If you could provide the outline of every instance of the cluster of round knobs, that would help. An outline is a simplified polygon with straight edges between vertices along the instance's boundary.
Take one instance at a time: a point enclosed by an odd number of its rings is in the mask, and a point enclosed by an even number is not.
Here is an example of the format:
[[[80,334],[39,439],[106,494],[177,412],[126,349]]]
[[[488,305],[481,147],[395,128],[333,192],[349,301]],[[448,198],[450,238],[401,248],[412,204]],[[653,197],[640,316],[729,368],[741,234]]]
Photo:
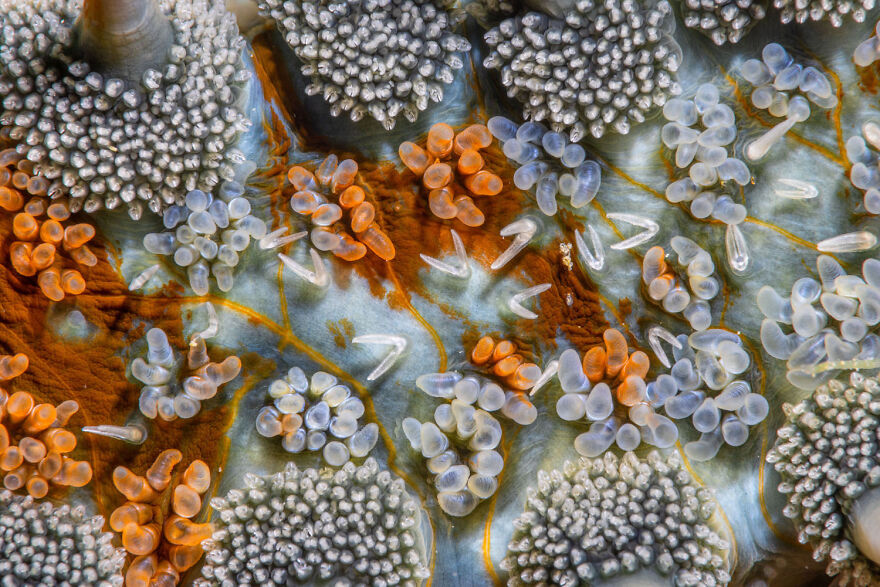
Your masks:
[[[149,252],[160,255],[172,255],[176,265],[186,268],[190,286],[196,295],[208,295],[210,288],[210,277],[214,276],[219,290],[227,292],[232,288],[234,268],[239,264],[241,255],[251,243],[251,239],[258,240],[266,236],[267,230],[265,222],[253,214],[250,202],[244,195],[244,189],[237,181],[227,181],[217,189],[218,198],[200,190],[187,192],[184,206],[171,206],[164,211],[163,222],[167,231],[147,234],[144,238],[143,245]]]
[[[110,527],[120,534],[122,544],[126,551],[134,556],[125,575],[125,587],[135,587],[145,585],[177,585],[183,573],[195,565],[203,554],[201,543],[212,536],[212,526],[208,523],[196,523],[191,520],[202,511],[203,497],[211,486],[211,474],[208,465],[200,460],[195,460],[185,469],[171,493],[169,514],[162,510],[169,507],[164,494],[171,484],[173,470],[182,459],[181,451],[170,448],[159,454],[144,476],[137,475],[122,465],[113,470],[113,484],[127,501],[112,512],[109,521]]]
[[[178,418],[186,419],[193,418],[201,409],[201,402],[213,398],[221,386],[235,378],[241,370],[241,360],[235,356],[229,356],[219,363],[210,361],[204,340],[201,336],[195,337],[190,344],[186,362],[188,371],[192,373],[181,382],[177,383],[178,373],[182,368],[183,358],[175,353],[165,332],[158,328],[152,328],[147,333],[146,338],[148,347],[147,358],[137,357],[131,362],[131,374],[144,384],[139,400],[139,407],[142,414],[151,419],[160,418],[166,421],[172,421]]]
[[[794,282],[790,296],[784,298],[770,286],[764,286],[758,291],[757,304],[765,318],[761,325],[760,336],[763,347],[773,357],[786,361],[788,381],[799,388],[811,390],[830,380],[842,369],[857,369],[863,366],[868,367],[880,357],[880,337],[868,330],[880,322],[880,260],[867,258],[862,267],[862,275],[849,275],[833,257],[820,255],[816,262],[819,281],[807,276]],[[830,327],[834,321],[838,323],[835,330]]]
[[[376,210],[372,203],[365,201],[366,195],[364,189],[354,183],[358,173],[358,164],[350,158],[340,162],[335,154],[330,154],[317,167],[314,173],[300,166],[293,166],[288,172],[288,178],[296,192],[291,196],[290,205],[293,211],[308,218],[314,226],[310,233],[311,241],[318,250],[331,252],[336,256],[349,262],[363,258],[369,249],[381,259],[390,260],[396,256],[395,247],[386,233],[381,229],[376,221]],[[339,224],[345,212],[349,212],[347,220],[354,237]]]
[[[470,125],[458,133],[448,124],[438,123],[430,127],[424,147],[409,141],[402,143],[398,150],[399,157],[406,167],[421,180],[422,185],[428,192],[429,207],[433,214],[442,219],[457,219],[467,226],[481,226],[485,221],[485,216],[475,205],[472,196],[494,196],[501,192],[504,184],[499,176],[485,168],[485,160],[480,151],[492,145],[492,136],[488,128],[481,124]]]
[[[597,195],[601,182],[601,169],[596,161],[586,160],[586,152],[579,144],[570,142],[564,134],[548,130],[542,123],[528,122],[518,126],[507,118],[497,116],[489,119],[487,125],[493,136],[501,142],[504,154],[518,165],[513,178],[516,187],[524,191],[533,190],[539,209],[545,214],[552,217],[557,211],[557,195],[569,198],[571,207],[576,209],[587,205]]]
[[[690,239],[680,236],[676,236],[671,239],[671,247],[678,255],[678,264],[686,268],[687,282],[682,281],[671,269],[666,262],[664,248],[657,246],[650,248],[644,256],[642,266],[642,280],[647,288],[648,296],[653,300],[661,303],[664,310],[673,314],[681,313],[695,331],[704,330],[710,326],[712,320],[710,307],[708,302],[716,297],[720,290],[720,284],[715,272],[714,262],[708,252]]]
[[[282,447],[289,453],[321,450],[325,461],[330,465],[338,467],[353,458],[364,458],[378,442],[379,430],[377,423],[371,423],[361,426],[359,420],[365,412],[364,404],[357,396],[353,396],[349,387],[339,383],[336,377],[323,371],[316,371],[309,380],[300,367],[292,367],[284,378],[274,380],[269,387],[268,394],[274,400],[272,405],[263,407],[256,417],[256,429],[259,434],[267,438],[282,436]]]
[[[521,425],[531,424],[537,418],[537,410],[524,394],[504,391],[500,386],[492,382],[482,382],[474,377],[464,377],[457,371],[421,375],[415,383],[427,395],[450,401],[438,405],[434,413],[434,421],[423,423],[414,418],[405,418],[402,423],[403,432],[414,450],[419,451],[423,456],[437,492],[437,500],[443,512],[456,517],[468,516],[483,500],[492,496],[498,488],[497,478],[504,466],[504,459],[496,449],[501,442],[503,433],[501,425],[491,413],[500,410],[503,415]]]

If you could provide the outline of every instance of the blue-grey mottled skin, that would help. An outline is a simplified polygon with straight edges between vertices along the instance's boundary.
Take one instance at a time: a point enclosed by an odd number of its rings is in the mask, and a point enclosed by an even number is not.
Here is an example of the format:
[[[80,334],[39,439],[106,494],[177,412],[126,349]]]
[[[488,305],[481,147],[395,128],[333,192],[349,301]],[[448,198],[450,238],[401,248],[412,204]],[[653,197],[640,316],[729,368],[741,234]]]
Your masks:
[[[782,402],[797,402],[806,395],[786,383],[784,365],[761,352],[758,334],[761,317],[754,300],[759,286],[769,284],[783,292],[815,265],[816,250],[780,231],[811,243],[859,228],[877,229],[877,222],[857,210],[861,194],[850,186],[832,119],[817,112],[793,131],[818,147],[806,146],[791,133],[761,161],[750,165],[756,183],[743,191],[751,219],[742,227],[752,254],[746,275],[733,275],[724,261],[724,227],[692,219],[688,212],[645,190],[643,185],[661,194],[670,180],[659,139],[660,125],[655,117],[634,128],[626,138],[608,134],[601,141],[583,142],[606,166],[597,202],[607,212],[639,213],[661,222],[659,237],[637,249],[639,254],[679,233],[694,239],[710,251],[729,292],[723,325],[746,335],[755,365],[747,378],[767,395],[772,409],[765,425],[756,427],[744,447],[723,447],[714,460],[691,467],[706,486],[712,488],[735,536],[736,558],[732,585],[745,585],[762,576],[774,585],[823,585],[831,582],[803,547],[792,546],[796,532],[781,512],[786,500],[775,491],[779,480],[771,466],[762,464],[763,448],[783,421]],[[584,425],[558,420],[554,406],[561,389],[553,382],[536,397],[539,419],[512,443],[498,493],[467,518],[453,520],[443,515],[433,500],[420,455],[409,450],[399,424],[406,416],[428,419],[435,403],[414,389],[417,375],[438,370],[435,342],[413,315],[371,295],[367,282],[333,259],[334,284],[320,293],[288,273],[283,274],[283,294],[277,285],[278,263],[273,251],[250,250],[244,257],[227,299],[258,312],[283,328],[289,318],[290,334],[337,366],[320,365],[271,330],[226,307],[218,307],[222,329],[215,342],[227,348],[258,353],[276,362],[280,374],[294,364],[308,371],[322,368],[363,381],[380,357],[380,351],[335,344],[326,323],[350,319],[356,335],[392,331],[409,337],[411,349],[391,372],[368,386],[378,422],[387,430],[396,451],[395,464],[413,484],[410,490],[425,498],[425,508],[433,523],[433,586],[490,585],[507,550],[512,520],[523,511],[527,486],[535,484],[538,469],[551,470],[576,457],[572,442]],[[877,97],[859,90],[859,73],[850,59],[855,45],[870,36],[879,11],[873,10],[863,24],[846,23],[838,30],[823,22],[782,26],[776,18],[765,18],[737,45],[718,48],[701,33],[684,28],[677,8],[675,37],[685,54],[678,78],[688,98],[701,82],[718,83],[723,101],[735,107],[739,131],[735,151],[767,129],[738,103],[731,80],[749,95],[736,67],[775,40],[801,59],[814,59],[839,76],[843,93],[840,120],[844,140],[856,133],[865,119],[878,118]],[[475,49],[442,101],[422,114],[414,125],[402,121],[388,134],[374,121],[351,122],[329,117],[320,97],[305,97],[297,63],[277,33],[272,33],[277,57],[299,88],[297,120],[338,150],[357,148],[364,158],[396,160],[396,146],[441,121],[456,125],[468,122],[480,98],[488,115],[503,114],[515,120],[520,107],[507,101],[494,75],[479,66],[485,56],[480,27],[468,19],[464,30]],[[473,275],[466,284],[443,280],[425,269],[423,275],[437,299],[460,311],[484,331],[510,332],[514,322],[499,294],[521,284],[522,265],[514,261],[497,277],[472,260]],[[253,422],[264,400],[266,384],[255,386],[240,402],[237,419],[229,433],[232,443],[218,495],[242,485],[245,472],[264,474],[279,471],[290,458],[277,444],[258,436]],[[626,324],[645,349],[647,327],[659,323],[676,333],[688,332],[684,321],[663,314],[640,295],[640,263],[626,252],[608,251],[607,269],[591,277],[608,300],[628,297],[634,304]],[[101,212],[99,223],[123,250],[121,271],[127,281],[154,262],[139,246],[143,234],[157,229],[159,221],[136,224]],[[450,356],[450,369],[465,361],[460,341],[467,325],[443,312],[437,304],[413,294],[412,305],[437,330]],[[242,150],[262,167],[268,147],[260,122],[269,112],[256,81],[252,81],[247,114],[256,123],[243,139]],[[816,182],[820,196],[810,201],[786,201],[773,195],[774,179],[787,177]],[[576,217],[593,225],[607,245],[620,239],[595,205],[577,212]],[[543,220],[543,233],[533,246],[540,247],[560,236],[573,243],[573,235],[551,220]],[[289,162],[319,161],[324,154],[301,151],[294,139]],[[249,191],[268,218],[268,195],[257,188],[259,174]],[[839,256],[852,272],[871,252]],[[556,357],[569,343],[559,338],[559,349],[541,349],[540,365]],[[292,246],[289,255],[308,265],[307,247],[301,242]],[[384,465],[392,454],[381,440],[372,454]],[[712,305],[716,325],[726,297],[720,296]],[[225,388],[214,402],[227,401],[236,390]],[[698,437],[683,423],[682,442]],[[619,169],[641,185],[632,184],[606,165]],[[317,464],[317,459],[295,458],[301,466]],[[187,324],[187,332],[202,329],[201,323]],[[485,548],[491,560],[491,573],[482,554]],[[488,542],[483,535],[487,522],[491,529]],[[337,286],[346,275],[346,288]]]

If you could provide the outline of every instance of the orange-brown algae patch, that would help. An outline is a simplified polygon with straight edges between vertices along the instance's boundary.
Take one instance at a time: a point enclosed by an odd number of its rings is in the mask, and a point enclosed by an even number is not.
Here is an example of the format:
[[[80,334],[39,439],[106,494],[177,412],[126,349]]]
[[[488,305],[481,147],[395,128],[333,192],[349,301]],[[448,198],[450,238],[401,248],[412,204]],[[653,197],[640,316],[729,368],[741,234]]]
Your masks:
[[[501,177],[503,188],[497,195],[481,199],[480,204],[486,222],[480,227],[467,227],[456,221],[440,219],[433,215],[423,194],[419,179],[408,169],[399,170],[393,162],[365,162],[361,164],[360,178],[368,199],[375,207],[376,215],[396,248],[398,254],[390,264],[404,289],[426,299],[433,300],[430,288],[423,283],[419,274],[426,266],[419,256],[420,252],[435,257],[454,251],[449,229],[455,229],[462,238],[469,256],[487,267],[510,244],[499,236],[499,231],[522,213],[527,203],[526,196],[514,187],[512,180],[513,171],[500,149],[494,144],[480,151],[488,167]],[[357,271],[370,281],[372,294],[383,298],[386,293],[380,282],[387,277],[387,268],[382,264],[371,261],[356,267]]]
[[[338,348],[347,348],[347,339],[343,332],[341,328],[341,324],[330,320],[327,320],[326,325],[328,330],[333,337],[334,342]]]
[[[538,296],[539,308],[535,310],[540,316],[535,320],[517,319],[515,331],[523,338],[538,337],[546,348],[557,348],[557,336],[564,336],[576,349],[583,351],[601,342],[604,330],[609,326],[600,304],[600,297],[594,283],[577,267],[569,268],[564,261],[566,254],[556,246],[552,246],[542,255],[529,250],[516,262],[515,268],[526,275],[529,283],[550,283],[552,287]]]
[[[179,349],[187,348],[182,336],[181,304],[189,302],[178,285],[169,285],[154,296],[133,295],[109,261],[107,256],[117,254],[98,236],[90,244],[99,262],[82,272],[90,287],[83,293],[60,303],[51,303],[32,280],[23,278],[5,266],[0,273],[0,352],[23,352],[30,357],[30,368],[9,385],[9,391],[33,390],[39,401],[56,405],[66,400],[74,400],[81,406],[68,425],[72,431],[87,425],[110,424],[121,425],[138,410],[139,387],[125,378],[129,344],[143,337],[146,328],[157,327],[168,333],[170,345]],[[100,511],[106,518],[109,514],[108,498],[113,494],[111,472],[118,465],[144,468],[150,464],[146,460],[165,448],[179,448],[187,461],[196,458],[204,460],[215,472],[222,462],[225,432],[231,424],[230,406],[208,404],[198,415],[185,423],[150,422],[148,438],[143,446],[131,446],[105,437],[82,435],[71,457],[91,462],[94,472],[92,487]],[[93,332],[84,340],[64,338],[58,331],[72,310],[80,311]],[[0,214],[0,259],[8,255],[8,246],[12,239],[11,218]],[[243,355],[244,374],[268,370],[267,360]]]
[[[880,62],[875,62],[867,67],[858,67],[856,68],[859,75],[859,87],[861,91],[876,95],[880,89]]]

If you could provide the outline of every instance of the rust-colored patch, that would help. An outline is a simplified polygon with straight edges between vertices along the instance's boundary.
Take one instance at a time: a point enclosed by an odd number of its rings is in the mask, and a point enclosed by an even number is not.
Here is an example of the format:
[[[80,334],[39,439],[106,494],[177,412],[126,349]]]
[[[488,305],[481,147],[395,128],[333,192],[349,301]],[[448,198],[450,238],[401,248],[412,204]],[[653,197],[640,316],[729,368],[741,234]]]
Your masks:
[[[880,62],[873,62],[870,66],[862,68],[857,66],[858,75],[859,73],[859,88],[864,92],[876,95],[880,89]]]
[[[338,348],[347,348],[347,338],[342,332],[340,324],[330,320],[329,319],[326,323],[328,330],[333,336],[334,342]]]
[[[20,277],[3,264],[0,274],[0,347],[3,353],[23,352],[30,357],[30,368],[9,386],[13,390],[30,391],[37,400],[56,404],[68,399],[77,400],[81,410],[71,418],[70,428],[74,430],[86,425],[121,424],[138,409],[139,387],[126,379],[129,345],[142,337],[148,327],[160,327],[168,334],[170,343],[178,349],[186,348],[182,336],[181,304],[186,301],[178,285],[169,285],[156,295],[146,296],[131,293],[107,258],[118,254],[98,236],[91,244],[100,262],[93,267],[82,269],[88,288],[80,295],[53,305],[40,291],[33,279]],[[223,438],[231,421],[228,408],[208,401],[200,414],[188,422],[148,422],[149,436],[144,445],[134,446],[110,439],[80,433],[75,458],[88,460],[94,468],[93,481],[87,487],[93,489],[101,514],[108,515],[115,499],[110,473],[118,464],[145,469],[160,451],[167,448],[179,448],[188,462],[196,458],[204,460],[215,472],[222,464],[220,453]],[[51,321],[63,320],[71,310],[79,310],[95,330],[94,335],[86,341],[65,340],[57,335]],[[10,213],[0,216],[0,257],[8,259],[8,246],[12,238]],[[242,357],[245,373],[260,368],[265,361],[257,357]],[[231,353],[215,349],[219,356]]]

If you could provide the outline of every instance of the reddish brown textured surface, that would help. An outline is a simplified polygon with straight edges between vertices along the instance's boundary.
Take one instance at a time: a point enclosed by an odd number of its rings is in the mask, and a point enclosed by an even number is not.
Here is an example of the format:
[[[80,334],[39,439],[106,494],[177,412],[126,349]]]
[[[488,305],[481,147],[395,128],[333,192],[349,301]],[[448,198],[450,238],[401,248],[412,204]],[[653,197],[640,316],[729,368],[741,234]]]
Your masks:
[[[4,263],[0,275],[0,354],[26,353],[30,360],[30,368],[8,386],[9,390],[29,391],[37,400],[55,403],[74,398],[81,406],[71,420],[69,428],[75,431],[85,425],[112,424],[122,425],[137,408],[140,387],[126,380],[127,348],[144,334],[149,325],[165,329],[172,345],[179,349],[184,348],[180,305],[184,301],[179,286],[169,287],[154,297],[129,292],[120,276],[107,260],[108,251],[99,234],[92,247],[99,260],[97,266],[83,270],[88,289],[82,294],[53,305],[40,291],[33,279],[20,277]],[[111,478],[112,471],[118,464],[145,469],[162,449],[177,448],[183,452],[185,462],[201,457],[216,471],[221,462],[225,433],[231,421],[229,408],[208,401],[204,410],[187,424],[158,422],[149,423],[150,435],[144,446],[133,446],[115,440],[78,433],[78,448],[72,456],[90,461],[94,470],[93,481],[86,487],[94,491],[101,513],[106,515],[117,504]],[[72,310],[79,310],[96,331],[92,338],[80,342],[62,339],[49,324],[49,320],[60,321]],[[0,254],[6,260],[11,234],[11,213],[0,216]],[[244,377],[256,362],[244,357]],[[211,355],[226,356],[229,352],[214,350]],[[62,495],[53,489],[49,497]]]

